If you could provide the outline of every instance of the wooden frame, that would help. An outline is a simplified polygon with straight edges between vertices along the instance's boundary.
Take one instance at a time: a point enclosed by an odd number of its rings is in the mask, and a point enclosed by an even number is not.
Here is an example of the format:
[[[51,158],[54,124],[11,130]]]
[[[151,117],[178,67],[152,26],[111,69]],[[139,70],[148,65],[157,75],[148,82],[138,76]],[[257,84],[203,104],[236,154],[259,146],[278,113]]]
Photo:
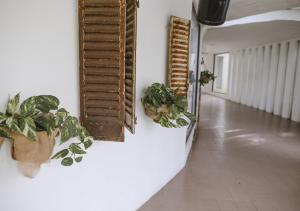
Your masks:
[[[137,27],[137,12],[138,2],[135,0],[126,0],[126,32],[125,55],[125,118],[124,123],[128,130],[135,134],[135,129],[136,119],[135,112],[136,90],[136,49]]]
[[[169,46],[169,56],[168,61],[169,59],[168,76],[168,86],[174,89],[178,89],[178,95],[187,96],[187,94],[189,83],[189,67],[190,33],[190,24],[191,24],[190,20],[185,19],[173,16],[172,16],[170,20]]]
[[[117,141],[124,141],[125,91],[124,81],[125,75],[125,0],[79,0],[79,32],[80,38],[79,43],[80,53],[80,118],[82,123],[95,139]]]

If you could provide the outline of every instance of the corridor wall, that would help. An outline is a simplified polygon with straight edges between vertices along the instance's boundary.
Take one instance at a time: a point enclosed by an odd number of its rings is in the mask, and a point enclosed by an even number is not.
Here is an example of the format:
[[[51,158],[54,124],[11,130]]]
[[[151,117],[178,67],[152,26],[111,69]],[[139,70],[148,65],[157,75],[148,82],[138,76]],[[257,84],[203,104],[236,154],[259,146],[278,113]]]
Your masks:
[[[230,52],[230,70],[228,98],[232,101],[278,115],[284,118],[294,120],[292,121],[300,122],[300,42],[297,38],[297,40],[286,41],[250,48]]]

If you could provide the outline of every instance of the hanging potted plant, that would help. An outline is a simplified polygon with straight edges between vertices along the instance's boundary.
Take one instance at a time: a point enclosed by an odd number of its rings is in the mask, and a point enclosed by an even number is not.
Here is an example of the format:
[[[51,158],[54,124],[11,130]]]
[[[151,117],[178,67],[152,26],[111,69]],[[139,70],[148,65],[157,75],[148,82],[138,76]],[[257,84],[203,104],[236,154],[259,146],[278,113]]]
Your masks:
[[[205,70],[201,72],[199,82],[201,86],[205,86],[207,84],[211,81],[214,81],[217,77],[212,73],[208,70]]]
[[[145,110],[145,113],[155,122],[166,128],[178,128],[186,126],[190,123],[186,120],[188,119],[191,121],[195,121],[195,116],[187,111],[188,105],[186,96],[179,96],[176,94],[177,92],[166,86],[162,84],[156,83],[148,87],[142,100],[143,105]]]
[[[18,161],[18,167],[25,176],[32,177],[38,172],[41,164],[47,162],[51,157],[55,143],[55,139],[60,138],[60,143],[64,144],[72,138],[78,138],[80,142],[74,143],[72,142],[68,147],[55,154],[52,158],[55,159],[62,159],[61,164],[65,166],[70,166],[75,162],[81,162],[83,154],[86,154],[86,150],[92,145],[93,139],[88,133],[85,128],[81,126],[77,118],[69,115],[69,112],[63,108],[59,108],[59,101],[56,97],[47,95],[35,96],[29,98],[20,104],[20,96],[19,94],[8,101],[5,113],[0,113],[0,141],[5,138],[11,140],[12,146],[12,158]]]

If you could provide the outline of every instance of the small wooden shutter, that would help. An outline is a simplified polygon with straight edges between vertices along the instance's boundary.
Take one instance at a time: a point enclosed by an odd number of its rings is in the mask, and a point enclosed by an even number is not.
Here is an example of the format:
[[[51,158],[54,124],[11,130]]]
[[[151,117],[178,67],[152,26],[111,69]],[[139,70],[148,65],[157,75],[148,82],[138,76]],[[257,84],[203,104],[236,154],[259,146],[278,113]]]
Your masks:
[[[190,20],[188,20],[172,16],[171,18],[170,25],[169,49],[169,59],[168,86],[174,89],[179,89],[178,95],[186,96],[187,94],[189,83],[189,60],[190,26]]]
[[[126,33],[125,68],[125,125],[133,134],[135,131],[135,115],[136,85],[136,47],[137,25],[137,0],[126,0]]]
[[[124,141],[124,111],[125,109],[124,100],[125,57],[125,0],[79,0],[80,45],[80,78],[81,120],[83,124],[95,139],[120,141]]]

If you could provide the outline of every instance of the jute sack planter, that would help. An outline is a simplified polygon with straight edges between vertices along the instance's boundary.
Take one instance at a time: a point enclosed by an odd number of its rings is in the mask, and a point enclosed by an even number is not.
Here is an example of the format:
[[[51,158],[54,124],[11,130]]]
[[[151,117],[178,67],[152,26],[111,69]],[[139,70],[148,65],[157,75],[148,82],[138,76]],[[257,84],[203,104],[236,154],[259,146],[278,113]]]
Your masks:
[[[38,141],[29,140],[29,139],[22,135],[16,134],[12,134],[13,139],[12,144],[12,158],[16,160],[18,165],[19,169],[23,175],[30,178],[34,178],[39,171],[41,164],[46,163],[50,158],[52,154],[55,142],[55,138],[58,133],[58,129],[52,133],[52,136],[48,136],[47,132],[37,132]]]
[[[150,117],[150,118],[154,120],[160,117],[158,116],[163,113],[167,113],[165,114],[169,113],[170,110],[169,109],[167,105],[162,105],[162,106],[158,108],[156,112],[152,110],[145,107],[144,107],[146,115]]]
[[[1,147],[4,141],[4,138],[0,137],[0,150],[1,148]]]

